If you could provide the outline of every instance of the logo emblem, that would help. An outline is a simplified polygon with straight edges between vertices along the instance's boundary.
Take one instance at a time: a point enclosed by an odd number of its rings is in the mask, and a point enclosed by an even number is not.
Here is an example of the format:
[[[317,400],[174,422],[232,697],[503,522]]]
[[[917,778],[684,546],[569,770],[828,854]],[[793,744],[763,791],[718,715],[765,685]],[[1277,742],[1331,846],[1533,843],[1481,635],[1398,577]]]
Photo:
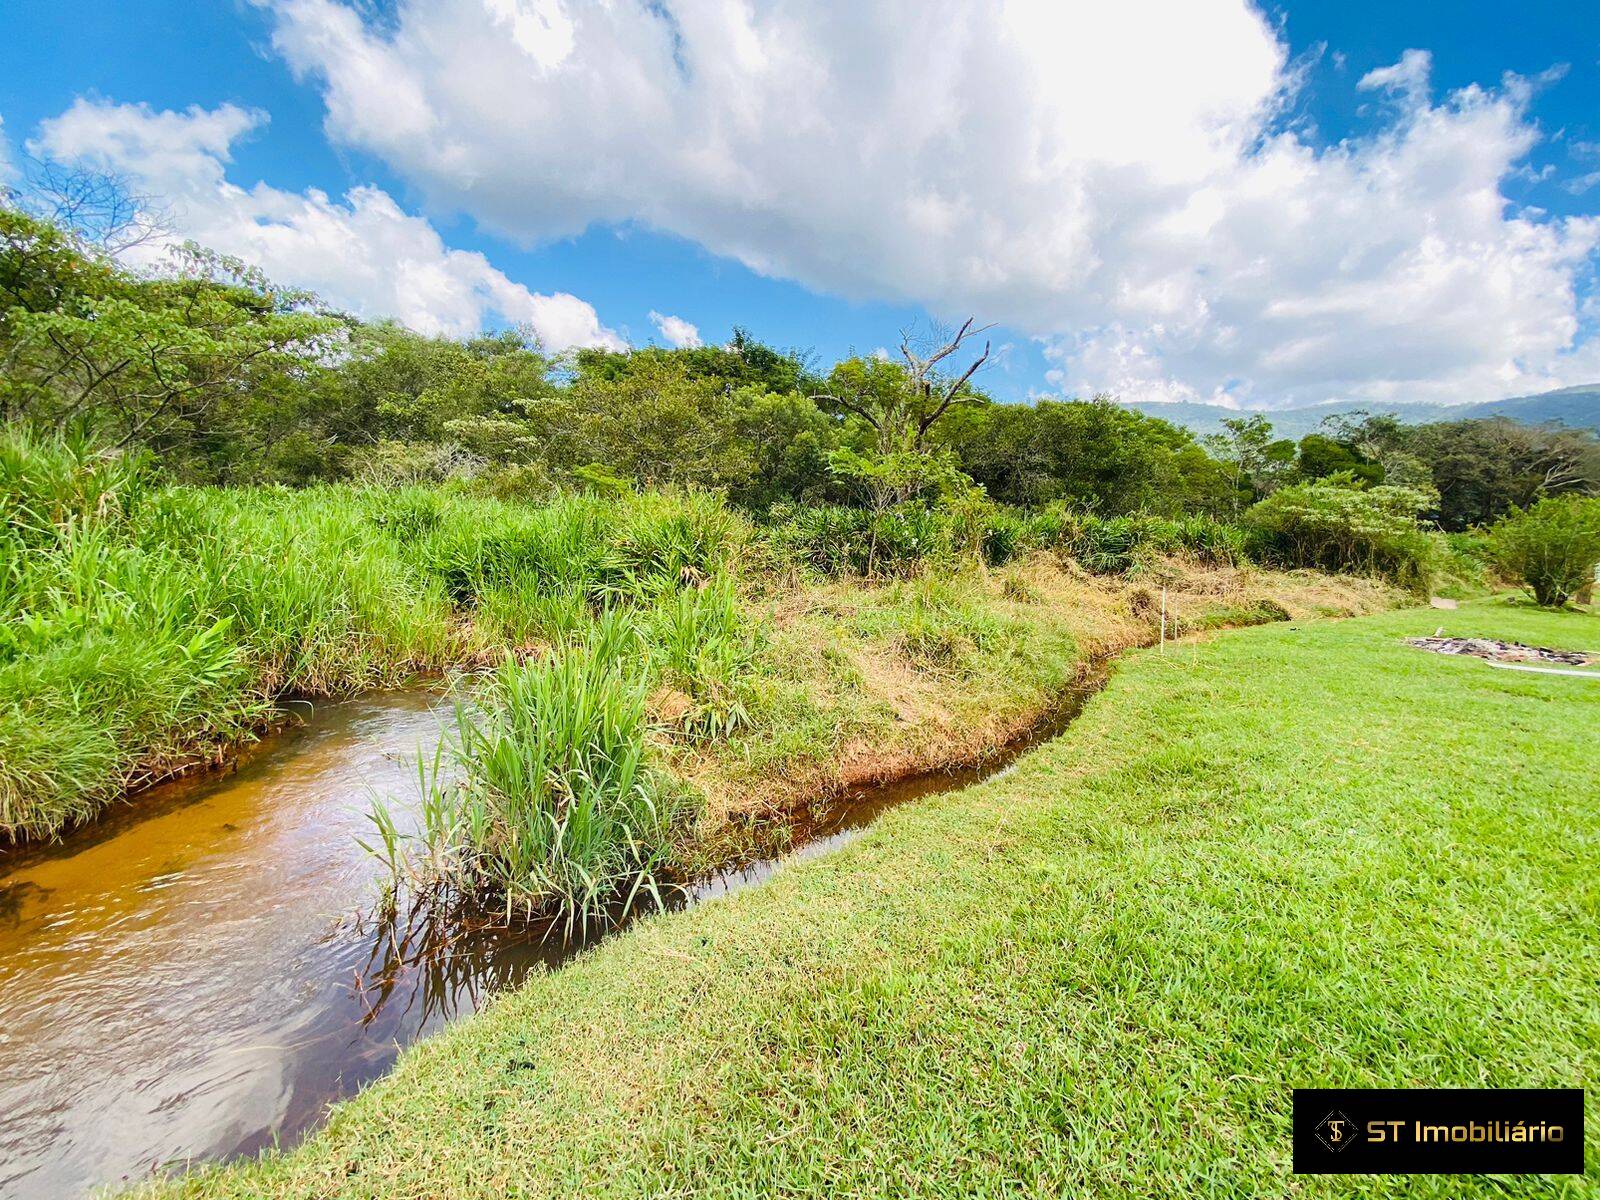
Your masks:
[[[1361,1138],[1356,1123],[1339,1110],[1335,1109],[1322,1119],[1314,1128],[1315,1136],[1328,1151],[1337,1153]]]

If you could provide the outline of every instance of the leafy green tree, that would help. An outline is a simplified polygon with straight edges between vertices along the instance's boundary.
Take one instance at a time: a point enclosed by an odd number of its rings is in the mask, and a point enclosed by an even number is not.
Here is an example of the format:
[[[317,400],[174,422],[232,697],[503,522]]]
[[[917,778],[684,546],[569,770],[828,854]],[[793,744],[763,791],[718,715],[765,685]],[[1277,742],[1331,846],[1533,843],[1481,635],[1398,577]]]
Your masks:
[[[1224,419],[1222,431],[1205,438],[1205,446],[1227,470],[1235,511],[1268,494],[1288,478],[1294,464],[1296,448],[1292,440],[1272,438],[1272,425],[1266,417],[1258,414],[1247,417]]]
[[[1382,482],[1384,478],[1383,468],[1377,463],[1371,461],[1352,447],[1323,434],[1313,433],[1305,436],[1299,443],[1296,460],[1296,469],[1301,479],[1319,479],[1343,473],[1365,484],[1374,485]]]
[[[615,378],[582,375],[548,409],[545,422],[553,465],[570,469],[596,462],[643,485],[688,485],[711,488],[737,489],[749,485],[759,466],[751,445],[740,436],[738,395],[711,379],[695,377],[681,360],[650,355]]]
[[[1540,606],[1559,607],[1593,586],[1600,563],[1600,498],[1567,495],[1542,499],[1525,510],[1515,510],[1490,530],[1490,549],[1502,569],[1522,582]]]
[[[749,447],[755,459],[755,470],[748,480],[733,487],[730,499],[748,509],[761,513],[780,501],[833,499],[837,490],[829,464],[829,455],[838,445],[838,426],[807,396],[796,392],[772,393],[752,384],[737,391],[732,398],[735,435]]]
[[[1206,454],[1187,430],[1097,396],[1093,401],[1041,401],[1033,405],[1007,404],[969,408],[952,414],[941,427],[939,443],[958,453],[963,469],[999,502],[1030,507],[1061,501],[1108,516],[1143,511],[1173,514],[1190,511],[1213,511],[1232,504],[1223,466]]]
[[[573,357],[575,377],[581,380],[617,382],[636,370],[650,370],[663,363],[675,363],[691,378],[715,382],[733,390],[754,386],[766,394],[811,393],[820,385],[805,356],[797,351],[780,351],[762,343],[741,327],[735,327],[731,340],[724,346],[705,346],[677,349],[649,347],[620,351],[597,348],[579,349]]]
[[[13,208],[0,208],[0,294],[6,303],[0,322],[0,404],[7,418],[56,429],[91,428],[119,447],[136,443],[181,451],[204,434],[216,412],[271,381],[311,371],[332,349],[344,325],[306,293],[278,288],[241,262],[188,246],[178,252],[172,272],[145,278],[120,271],[78,238]]]
[[[1513,508],[1525,508],[1541,497],[1566,493],[1589,494],[1600,492],[1600,437],[1590,430],[1570,429],[1558,425],[1530,426],[1503,418],[1475,419],[1406,426],[1389,414],[1351,413],[1324,423],[1334,438],[1384,466],[1386,481],[1416,486],[1424,475],[1439,494],[1438,521],[1444,529],[1457,532],[1491,522]]]
[[[1491,522],[1513,508],[1527,508],[1541,497],[1568,492],[1591,493],[1600,487],[1600,460],[1597,456],[1595,435],[1589,431],[1529,426],[1502,418],[1420,426],[1410,434],[1409,444],[1420,459],[1429,463],[1440,495],[1440,523],[1445,529],[1460,530]]]

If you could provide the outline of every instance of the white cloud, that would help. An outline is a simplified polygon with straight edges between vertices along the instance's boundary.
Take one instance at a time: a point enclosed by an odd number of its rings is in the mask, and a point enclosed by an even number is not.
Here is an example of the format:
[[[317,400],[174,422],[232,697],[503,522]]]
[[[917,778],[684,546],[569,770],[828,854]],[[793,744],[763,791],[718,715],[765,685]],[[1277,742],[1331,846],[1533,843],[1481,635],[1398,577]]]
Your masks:
[[[1423,98],[1427,95],[1432,63],[1431,54],[1425,50],[1407,49],[1397,63],[1368,71],[1357,83],[1358,90],[1382,90],[1394,92],[1416,100]]]
[[[841,294],[923,304],[936,313],[999,320],[1042,339],[1064,389],[1270,403],[1338,396],[1473,399],[1565,380],[1579,367],[1574,285],[1600,234],[1593,219],[1547,220],[1509,209],[1500,188],[1537,136],[1524,111],[1529,84],[1430,97],[1427,53],[1417,50],[1361,80],[1392,98],[1387,126],[1373,136],[1321,149],[1273,125],[1299,78],[1276,31],[1248,0],[1135,0],[1091,7],[1050,0],[887,0],[869,5],[810,0],[683,0],[595,5],[562,0],[410,0],[381,31],[339,0],[262,0],[276,11],[275,45],[300,74],[322,81],[331,137],[378,153],[433,201],[528,242],[573,234],[596,222],[643,221],[769,273]]]
[[[266,114],[226,104],[213,110],[164,111],[78,99],[65,113],[42,123],[34,151],[53,159],[118,172],[170,205],[169,220],[178,234],[262,267],[275,280],[315,290],[331,303],[370,317],[392,317],[422,332],[461,335],[477,332],[495,319],[529,326],[548,350],[594,345],[621,347],[622,339],[601,324],[593,307],[571,294],[538,294],[508,278],[479,253],[449,248],[427,219],[405,213],[387,192],[372,186],[355,187],[340,202],[317,190],[294,193],[259,184],[247,190],[228,181],[226,172],[233,144],[266,121]],[[146,259],[165,253],[165,246],[146,244],[136,252]]]
[[[703,344],[697,327],[683,318],[673,315],[665,315],[653,310],[649,314],[649,319],[656,328],[664,341],[670,346],[677,348],[695,348]]]

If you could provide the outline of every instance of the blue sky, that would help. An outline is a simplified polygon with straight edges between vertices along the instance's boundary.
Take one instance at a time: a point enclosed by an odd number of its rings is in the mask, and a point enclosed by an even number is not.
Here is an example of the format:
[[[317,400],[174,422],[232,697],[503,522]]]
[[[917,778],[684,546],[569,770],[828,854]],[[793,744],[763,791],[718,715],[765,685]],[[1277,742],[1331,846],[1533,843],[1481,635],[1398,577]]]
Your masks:
[[[1062,136],[1079,158],[1025,203],[995,183],[1024,158],[988,157],[997,135],[982,100],[956,114],[953,130],[930,135],[915,163],[928,177],[906,196],[853,147],[898,144],[888,119],[844,129],[838,143],[768,125],[734,134],[711,166],[659,144],[679,127],[690,150],[704,113],[714,137],[739,124],[739,91],[713,91],[711,62],[739,42],[716,23],[738,24],[732,1],[656,5],[628,26],[597,31],[553,0],[485,0],[496,46],[530,14],[540,35],[576,22],[553,68],[535,51],[485,67],[482,94],[462,96],[461,72],[419,50],[403,60],[431,111],[437,144],[423,153],[384,129],[388,100],[354,76],[355,51],[477,19],[469,0],[419,0],[394,12],[361,5],[355,41],[326,48],[342,12],[331,0],[280,3],[10,0],[0,41],[0,119],[14,159],[45,124],[85,100],[75,138],[58,132],[53,147],[93,147],[115,106],[146,105],[132,117],[232,105],[257,115],[216,154],[229,184],[299,196],[317,188],[338,208],[349,189],[374,185],[454,249],[481,252],[496,271],[538,296],[566,293],[591,306],[600,330],[635,344],[661,339],[650,313],[680,316],[712,342],[740,323],[770,343],[812,349],[823,361],[894,344],[902,327],[927,318],[999,317],[1004,355],[983,381],[1001,399],[1105,389],[1136,398],[1218,399],[1253,407],[1348,396],[1468,400],[1584,379],[1594,323],[1592,235],[1567,220],[1600,214],[1600,6],[1542,0],[1520,4],[1275,3],[1238,14],[1236,0],[1217,0],[1216,43],[1145,47],[1146,30],[1059,25],[1064,55],[1079,42],[1126,66],[1106,103],[1138,106],[1129,140],[1149,147],[1127,161],[1100,145],[1083,150],[1053,104],[1087,125],[1104,119],[1078,96],[1030,90],[994,101],[1037,145]],[[1275,219],[1271,177],[1247,151],[1213,162],[1165,112],[1211,95],[1241,128],[1258,97],[1220,77],[1225,71],[1278,98],[1255,138],[1285,137],[1312,160],[1349,141],[1374,160],[1385,138],[1416,143],[1395,153],[1417,177],[1396,180],[1393,163],[1326,164],[1315,181],[1297,180],[1286,152],[1281,211],[1348,214],[1350,226],[1310,213],[1303,234],[1349,248],[1261,283],[1286,254],[1224,230]],[[642,130],[635,110],[595,114],[593,150],[605,177],[567,187],[586,163],[548,128],[587,110],[554,90],[594,41],[597,55],[637,46],[645,74],[664,11],[692,95],[676,124]],[[1184,207],[1185,188],[1224,214],[1222,225],[1161,255],[1144,250]],[[1468,122],[1449,97],[1470,86],[1512,107],[1529,149],[1507,154],[1505,120]],[[806,46],[842,80],[850,70],[836,16],[819,10]],[[1515,227],[1452,206],[1487,173]],[[902,205],[953,197],[954,221],[931,216],[926,240],[906,235]],[[1411,50],[1427,51],[1425,96],[1411,76],[1361,83]],[[756,198],[724,214],[705,199],[731,169]],[[527,141],[472,143],[502,117],[529,125]],[[1372,226],[1401,211],[1407,224],[1382,245],[1367,244]],[[858,119],[819,103],[817,127],[836,131]],[[388,292],[349,285],[372,316]],[[882,69],[907,77],[939,49]],[[1119,213],[1153,211],[1150,226],[1130,232]],[[1451,304],[1452,289],[1486,297],[1464,313]],[[1536,228],[1561,231],[1562,245],[1528,244]],[[982,158],[986,179],[964,178],[962,163]],[[484,300],[477,318],[491,325],[507,317]],[[1357,211],[1381,187],[1395,191],[1377,209]],[[782,115],[797,102],[782,89],[768,111]],[[1069,199],[1082,184],[1093,199],[1079,212]],[[201,229],[236,228],[211,210]],[[659,82],[678,98],[685,78]],[[1534,82],[1507,89],[1507,71]],[[988,251],[968,249],[982,227]]]

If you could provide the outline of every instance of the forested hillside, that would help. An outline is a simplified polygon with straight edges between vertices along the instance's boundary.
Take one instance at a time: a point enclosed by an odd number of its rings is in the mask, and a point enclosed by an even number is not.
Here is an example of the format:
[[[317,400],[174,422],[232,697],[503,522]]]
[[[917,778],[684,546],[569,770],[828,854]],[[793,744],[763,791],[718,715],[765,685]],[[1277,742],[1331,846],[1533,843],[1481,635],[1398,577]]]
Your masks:
[[[1406,402],[1356,404],[1333,402],[1275,410],[1267,414],[1281,434],[1298,437],[1317,430],[1328,418],[1345,418],[1362,411],[1392,416],[1407,424],[1445,423],[1500,417],[1534,425],[1556,423],[1577,429],[1600,430],[1600,383],[1575,386],[1538,394],[1456,405]],[[1145,414],[1169,420],[1201,435],[1217,432],[1227,418],[1240,416],[1239,412],[1219,405],[1187,402],[1129,402],[1128,407]]]

